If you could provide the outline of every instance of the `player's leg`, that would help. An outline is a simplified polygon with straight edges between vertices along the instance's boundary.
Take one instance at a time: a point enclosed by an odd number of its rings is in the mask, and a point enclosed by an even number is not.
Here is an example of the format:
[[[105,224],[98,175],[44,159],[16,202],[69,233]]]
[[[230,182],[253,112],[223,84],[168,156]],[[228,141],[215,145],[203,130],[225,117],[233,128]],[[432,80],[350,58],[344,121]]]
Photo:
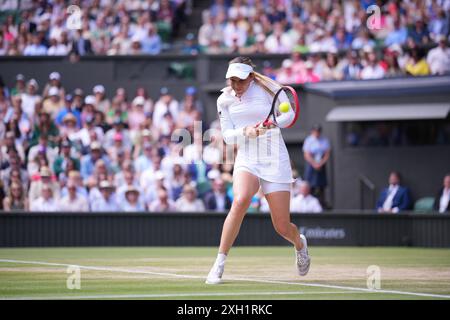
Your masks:
[[[277,191],[265,194],[270,210],[271,214],[272,222],[276,231],[283,237],[290,242],[295,246],[296,250],[301,250],[303,246],[302,242],[300,240],[300,235],[298,229],[295,224],[291,223],[290,218],[290,191]]]
[[[290,191],[286,191],[289,187],[288,183],[284,187],[280,184],[271,183],[266,181],[261,184],[270,209],[272,221],[275,229],[279,234],[295,246],[296,265],[300,275],[305,275],[308,273],[310,264],[310,258],[308,253],[306,237],[300,234],[296,225],[290,222]]]
[[[240,170],[233,175],[233,202],[229,212],[224,223],[222,233],[220,245],[219,249],[219,253],[228,254],[229,251],[237,236],[244,217],[250,205],[252,197],[255,195],[259,188],[259,179],[252,174],[246,171]]]
[[[238,234],[244,217],[251,202],[252,198],[259,188],[259,179],[251,173],[241,170],[234,173],[233,178],[233,202],[229,212],[225,220],[223,227],[218,256],[207,278],[206,283],[211,284],[216,284],[220,283],[224,268],[226,257]]]

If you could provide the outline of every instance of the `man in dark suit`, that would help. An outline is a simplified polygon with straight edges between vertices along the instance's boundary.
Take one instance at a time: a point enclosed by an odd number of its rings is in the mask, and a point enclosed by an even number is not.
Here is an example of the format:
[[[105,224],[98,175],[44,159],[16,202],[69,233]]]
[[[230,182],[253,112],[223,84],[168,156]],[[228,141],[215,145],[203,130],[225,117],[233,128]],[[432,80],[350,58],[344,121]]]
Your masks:
[[[219,211],[230,210],[232,201],[226,193],[225,182],[220,178],[216,178],[213,182],[212,186],[212,190],[206,193],[204,197],[205,208],[208,210]]]
[[[438,211],[441,213],[450,213],[450,173],[446,175],[445,176],[443,182],[443,187],[440,189],[435,198],[434,205],[434,210]]]
[[[411,199],[409,189],[400,185],[401,181],[400,173],[396,172],[391,172],[389,178],[389,187],[383,189],[378,200],[376,204],[376,208],[378,212],[384,212],[395,213],[409,209],[411,205]]]

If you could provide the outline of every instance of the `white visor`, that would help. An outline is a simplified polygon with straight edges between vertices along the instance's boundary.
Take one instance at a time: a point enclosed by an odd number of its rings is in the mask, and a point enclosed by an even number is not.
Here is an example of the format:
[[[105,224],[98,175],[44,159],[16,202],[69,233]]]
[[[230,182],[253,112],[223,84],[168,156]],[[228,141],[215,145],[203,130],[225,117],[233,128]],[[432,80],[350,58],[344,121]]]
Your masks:
[[[229,65],[226,75],[226,79],[228,79],[232,77],[237,77],[241,79],[246,79],[253,70],[252,66],[246,64],[238,63],[233,63]]]

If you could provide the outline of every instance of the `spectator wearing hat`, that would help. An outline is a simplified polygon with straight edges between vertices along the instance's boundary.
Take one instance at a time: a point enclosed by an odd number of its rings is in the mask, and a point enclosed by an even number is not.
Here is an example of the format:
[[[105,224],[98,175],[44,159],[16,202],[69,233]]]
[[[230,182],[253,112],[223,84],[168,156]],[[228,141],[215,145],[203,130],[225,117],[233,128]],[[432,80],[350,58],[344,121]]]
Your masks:
[[[196,188],[190,185],[184,185],[181,197],[175,202],[176,210],[179,212],[201,212],[205,211],[205,206],[201,199],[197,199],[197,193]]]
[[[450,73],[450,47],[448,49],[446,36],[442,35],[438,37],[438,46],[432,49],[428,53],[427,58],[427,62],[430,68],[430,72],[434,75],[441,75]]]
[[[34,79],[30,79],[27,83],[26,87],[26,91],[21,94],[22,102],[22,109],[27,116],[30,120],[34,121],[35,117],[35,110],[36,104],[42,100],[41,96],[37,94],[37,91],[39,87],[37,81]]]
[[[130,131],[131,137],[135,136],[138,131],[140,131],[141,126],[145,124],[146,116],[145,109],[144,111],[144,106],[146,102],[144,97],[142,96],[137,96],[133,99],[132,104],[132,108],[130,112],[128,114],[128,123]]]
[[[54,162],[53,163],[53,171],[58,178],[62,172],[63,173],[64,173],[68,163],[70,161],[74,162],[76,172],[80,170],[80,163],[79,159],[72,156],[71,148],[72,148],[71,142],[66,139],[61,142],[59,149],[59,153]]]
[[[128,162],[128,166],[123,168],[122,172],[123,176],[123,181],[121,181],[119,185],[118,183],[120,182],[116,182],[116,185],[118,185],[117,192],[116,191],[118,202],[121,203],[125,198],[125,193],[128,187],[135,187],[139,193],[139,202],[140,200],[144,206],[144,193],[142,189],[139,185],[139,179],[137,179],[136,174],[133,167],[132,167],[131,163]],[[119,181],[117,179],[114,181]],[[118,176],[116,175],[115,179]]]
[[[121,210],[117,203],[114,193],[114,187],[108,180],[104,180],[99,183],[99,188],[101,195],[101,197],[90,203],[91,211],[98,212],[116,212]]]
[[[51,115],[52,118],[56,118],[56,115],[62,110],[64,106],[64,102],[61,98],[59,90],[57,87],[54,86],[49,88],[48,93],[48,98],[43,101],[43,110]]]
[[[305,140],[302,148],[305,162],[305,166],[304,179],[309,183],[313,195],[317,197],[322,204],[324,203],[324,192],[327,185],[326,166],[330,156],[331,149],[329,140],[322,135],[322,128],[319,124],[315,124],[312,128],[309,136]]]
[[[49,92],[50,88],[55,87],[58,89],[58,94],[61,100],[64,99],[66,93],[65,90],[62,85],[61,78],[61,74],[56,71],[49,73],[49,77],[48,81],[44,87],[43,92],[43,96],[44,98],[50,96]]]
[[[409,189],[401,185],[401,176],[399,172],[394,171],[389,174],[389,186],[382,190],[376,204],[376,209],[378,212],[389,213],[398,213],[398,212],[410,209],[411,205],[411,199]]]
[[[58,203],[56,199],[53,194],[53,190],[51,186],[48,184],[44,184],[40,190],[39,195],[36,199],[32,200],[30,198],[30,211],[35,212],[53,212],[58,211]]]
[[[194,56],[199,54],[200,52],[200,47],[196,42],[196,38],[194,34],[192,33],[188,33],[185,38],[185,40],[182,47],[181,48],[181,54],[189,55]]]
[[[39,173],[37,180],[31,182],[29,191],[28,198],[31,204],[42,195],[42,190],[44,186],[48,186],[51,190],[52,199],[58,199],[60,194],[60,187],[57,181],[53,180],[53,176],[51,171],[48,167],[44,166],[40,168]]]
[[[77,117],[72,113],[67,113],[62,120],[62,122],[60,126],[59,127],[60,132],[63,139],[68,139],[72,141],[76,141],[78,138],[79,132],[79,128],[77,125]]]
[[[317,198],[312,195],[308,181],[302,181],[299,186],[299,194],[291,199],[291,212],[312,213],[318,213],[322,212],[322,207],[319,202]]]
[[[162,187],[157,190],[157,198],[151,202],[148,208],[150,212],[175,212],[177,208],[176,207],[175,203],[169,198],[167,190],[163,187]]]
[[[161,123],[164,116],[167,112],[171,112],[172,115],[175,121],[177,120],[179,112],[179,103],[170,93],[168,87],[162,87],[160,91],[160,97],[156,103],[155,103],[153,116],[152,117],[152,122],[155,124]]]
[[[69,180],[66,187],[67,189],[67,194],[61,198],[58,202],[58,210],[62,212],[89,212],[89,204],[86,197],[80,195],[77,191],[78,185],[73,181]]]
[[[95,165],[98,160],[102,159],[108,168],[110,162],[107,156],[103,152],[101,144],[97,141],[93,141],[90,145],[90,152],[81,158],[80,172],[84,182],[87,182],[87,179],[93,175],[95,169]]]
[[[12,183],[8,191],[6,196],[3,200],[3,211],[29,211],[29,203],[25,192],[21,183],[16,182],[12,182]]]
[[[111,104],[109,100],[106,96],[105,88],[103,85],[99,84],[93,87],[93,94],[96,100],[95,107],[96,105],[96,109],[104,113],[105,114],[110,108]]]
[[[145,207],[139,197],[140,196],[140,192],[136,187],[131,185],[132,186],[127,186],[127,188],[124,193],[124,198],[120,203],[120,210],[126,212],[140,212],[145,211]]]
[[[438,211],[440,213],[450,213],[450,173],[445,175],[443,180],[443,184],[439,191],[437,192],[434,203],[434,210]]]
[[[75,117],[75,126],[78,128],[82,127],[81,126],[81,114],[79,110],[77,109],[77,105],[75,101],[75,96],[71,94],[67,94],[65,97],[65,101],[64,106],[59,112],[56,116],[55,121],[58,126],[62,126],[64,123],[65,117],[69,114],[70,114]]]
[[[17,74],[15,80],[16,78],[16,82],[15,85],[10,91],[10,95],[13,96],[17,95],[21,95],[26,92],[25,76],[22,74]]]
[[[203,199],[204,199],[205,206],[207,210],[216,211],[226,211],[230,209],[232,201],[226,192],[226,185],[224,181],[219,176],[213,180],[212,186],[212,190],[206,193]]]
[[[96,99],[93,95],[89,95],[84,98],[84,103],[82,107],[81,115],[82,125],[84,125],[86,121],[95,118],[96,103],[97,103]]]
[[[295,84],[300,82],[300,75],[295,73],[293,69],[293,61],[290,59],[287,59],[283,60],[282,65],[278,72],[276,77],[276,81],[282,84]]]

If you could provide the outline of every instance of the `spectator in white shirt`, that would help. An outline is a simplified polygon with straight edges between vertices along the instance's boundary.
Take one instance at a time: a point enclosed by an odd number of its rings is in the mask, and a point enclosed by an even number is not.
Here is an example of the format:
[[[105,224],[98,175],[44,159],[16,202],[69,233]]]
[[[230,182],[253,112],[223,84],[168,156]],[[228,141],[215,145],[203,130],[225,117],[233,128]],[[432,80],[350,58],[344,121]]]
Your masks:
[[[58,205],[54,198],[53,197],[52,189],[50,185],[46,184],[44,184],[41,189],[41,196],[36,199],[37,200],[32,201],[30,207],[30,211],[39,212],[51,212],[58,211]]]
[[[125,192],[125,196],[120,205],[121,211],[128,212],[140,212],[145,211],[145,208],[143,204],[140,200],[139,198],[140,194],[139,190],[134,186],[130,185]]]
[[[385,70],[381,67],[376,56],[375,52],[371,51],[369,52],[368,53],[368,64],[365,66],[361,72],[361,79],[365,80],[370,79],[379,79],[383,78],[385,74]]]
[[[160,91],[160,96],[159,100],[155,103],[153,115],[153,120],[152,118],[154,124],[160,124],[164,116],[167,112],[171,113],[176,122],[179,111],[179,102],[173,98],[169,91],[168,87],[163,87]]]
[[[195,187],[194,187],[190,185],[186,185],[183,187],[183,191],[181,196],[176,202],[176,210],[180,212],[201,212],[205,211],[205,207],[203,201],[197,198],[197,193]]]
[[[300,183],[299,190],[299,194],[291,200],[291,212],[314,213],[318,213],[322,212],[322,207],[319,202],[317,198],[311,195],[310,190],[310,186],[308,182],[304,181]]]
[[[274,31],[265,41],[265,47],[269,54],[270,53],[285,54],[291,52],[293,44],[290,37],[283,29],[283,25],[280,23],[275,23],[273,27],[274,27]]]
[[[27,89],[26,93],[21,94],[22,102],[22,109],[29,119],[34,120],[35,111],[36,105],[38,102],[42,100],[42,97],[37,94],[38,86],[38,82],[34,79],[30,79],[27,84]]]
[[[66,212],[85,212],[89,211],[89,205],[86,197],[83,196],[77,192],[77,186],[75,182],[69,179],[67,186],[68,194],[60,199],[58,206],[59,211]]]
[[[97,199],[92,203],[91,204],[91,210],[94,211],[107,212],[105,211],[112,212],[119,211],[120,209],[116,202],[115,197],[113,193],[114,189],[113,185],[111,185],[109,181],[105,180],[100,183],[100,184],[99,188],[102,195],[103,196]]]
[[[439,42],[437,47],[429,51],[427,57],[427,62],[430,68],[431,74],[436,75],[441,75],[450,72],[450,48],[448,48],[446,41],[446,37],[442,35],[439,38]]]
[[[443,184],[443,186],[439,191],[436,197],[435,196],[434,208],[435,210],[440,212],[441,213],[450,213],[450,173],[444,177]]]

